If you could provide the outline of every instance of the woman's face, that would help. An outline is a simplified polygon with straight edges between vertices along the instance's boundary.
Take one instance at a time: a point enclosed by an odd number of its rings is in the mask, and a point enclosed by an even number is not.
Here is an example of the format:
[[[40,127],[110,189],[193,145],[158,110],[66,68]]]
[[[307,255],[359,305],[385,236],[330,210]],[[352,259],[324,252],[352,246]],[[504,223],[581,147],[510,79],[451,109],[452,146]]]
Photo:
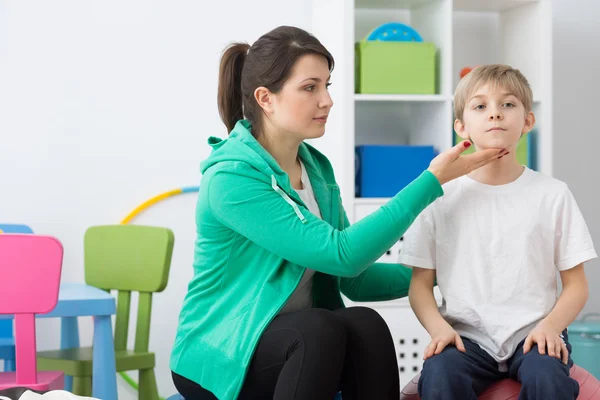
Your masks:
[[[291,76],[284,84],[280,92],[272,95],[271,108],[267,115],[276,132],[299,141],[323,136],[327,119],[333,103],[328,91],[330,75],[328,63],[325,57],[314,54],[307,54],[298,59],[292,70]]]

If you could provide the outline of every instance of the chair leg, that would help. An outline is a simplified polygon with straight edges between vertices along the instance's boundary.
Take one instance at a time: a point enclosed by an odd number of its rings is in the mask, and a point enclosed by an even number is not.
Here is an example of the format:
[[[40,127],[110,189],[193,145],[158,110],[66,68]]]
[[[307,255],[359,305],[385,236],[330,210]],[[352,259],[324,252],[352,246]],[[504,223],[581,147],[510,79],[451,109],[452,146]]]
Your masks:
[[[73,377],[72,393],[76,395],[91,397],[92,395],[92,377]]]
[[[139,400],[159,400],[159,398],[156,380],[154,372],[154,369],[148,369],[144,370],[139,370],[139,391],[138,395]]]

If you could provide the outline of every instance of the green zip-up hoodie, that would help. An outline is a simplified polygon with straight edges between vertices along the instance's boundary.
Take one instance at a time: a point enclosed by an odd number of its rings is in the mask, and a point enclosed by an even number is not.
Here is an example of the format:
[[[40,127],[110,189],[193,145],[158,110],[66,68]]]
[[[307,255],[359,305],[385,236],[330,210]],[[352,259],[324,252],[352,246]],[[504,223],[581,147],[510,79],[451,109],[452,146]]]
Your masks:
[[[284,305],[297,286],[306,268],[315,270],[313,285],[314,306],[332,310],[344,307],[340,291],[352,301],[378,301],[404,297],[408,294],[411,270],[401,265],[373,263],[401,237],[420,212],[444,192],[431,172],[426,171],[376,212],[350,226],[342,205],[339,190],[330,164],[326,157],[308,144],[301,144],[298,154],[305,165],[323,220],[311,214],[292,187],[288,176],[252,135],[249,121],[240,120],[227,139],[209,138],[213,153],[201,164],[202,176],[196,211],[197,235],[194,258],[194,276],[189,285],[182,309],[170,363],[171,370],[199,384],[222,400],[237,399],[255,348],[264,330]]]

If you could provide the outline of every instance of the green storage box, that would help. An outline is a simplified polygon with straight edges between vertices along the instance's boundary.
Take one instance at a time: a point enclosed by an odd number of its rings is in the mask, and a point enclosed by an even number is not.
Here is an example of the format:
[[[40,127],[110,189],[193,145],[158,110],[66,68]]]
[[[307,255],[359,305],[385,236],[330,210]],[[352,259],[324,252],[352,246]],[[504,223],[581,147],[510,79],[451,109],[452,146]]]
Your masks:
[[[363,40],[355,44],[356,55],[355,59],[356,65],[356,93],[383,94],[436,94],[436,49],[433,43],[425,42],[415,42],[371,41]]]

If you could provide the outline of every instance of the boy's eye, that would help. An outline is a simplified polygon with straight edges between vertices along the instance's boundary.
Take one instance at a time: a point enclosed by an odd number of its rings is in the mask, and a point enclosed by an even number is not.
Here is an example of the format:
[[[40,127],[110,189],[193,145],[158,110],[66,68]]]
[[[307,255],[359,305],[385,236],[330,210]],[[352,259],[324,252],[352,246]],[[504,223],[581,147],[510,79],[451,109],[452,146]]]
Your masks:
[[[514,107],[516,106],[512,103],[508,102],[503,104],[505,105],[504,106],[511,108],[509,107]]]
[[[485,105],[480,104],[478,105],[477,105],[473,108],[476,110],[481,110],[485,108]]]

